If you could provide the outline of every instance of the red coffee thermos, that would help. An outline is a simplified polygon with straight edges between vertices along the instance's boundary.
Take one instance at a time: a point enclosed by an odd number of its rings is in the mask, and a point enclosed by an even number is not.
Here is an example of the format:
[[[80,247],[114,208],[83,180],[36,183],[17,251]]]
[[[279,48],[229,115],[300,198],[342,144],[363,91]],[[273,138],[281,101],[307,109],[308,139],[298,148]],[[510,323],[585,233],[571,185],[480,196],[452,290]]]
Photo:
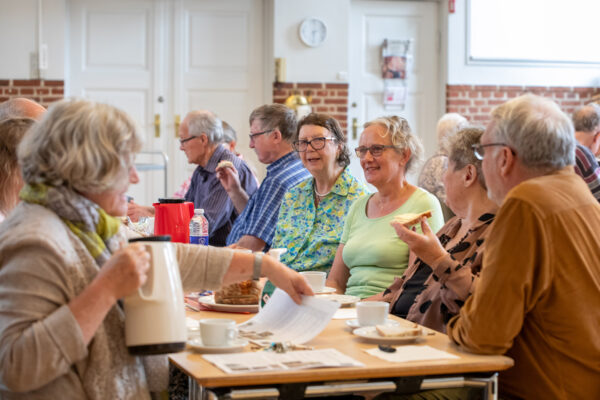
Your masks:
[[[172,242],[189,243],[189,223],[194,214],[194,203],[186,201],[182,199],[168,198],[160,198],[158,203],[153,203],[155,210],[154,231],[154,235],[170,235]]]

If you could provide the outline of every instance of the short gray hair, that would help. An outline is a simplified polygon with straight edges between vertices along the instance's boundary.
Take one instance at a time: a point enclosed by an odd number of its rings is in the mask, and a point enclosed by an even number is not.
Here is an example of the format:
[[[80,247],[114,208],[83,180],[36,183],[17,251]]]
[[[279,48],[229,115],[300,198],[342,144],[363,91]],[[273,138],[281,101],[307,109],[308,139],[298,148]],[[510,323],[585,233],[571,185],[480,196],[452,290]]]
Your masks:
[[[279,129],[284,140],[289,143],[292,143],[297,130],[297,120],[295,112],[291,109],[281,104],[275,104],[265,104],[253,110],[249,118],[249,123],[251,126],[254,120],[259,120],[261,127],[265,130],[270,130]]]
[[[574,164],[575,158],[575,141],[573,125],[567,115],[561,111],[557,104],[550,100],[531,94],[526,94],[508,101],[492,111],[492,123],[494,123],[495,140],[504,143],[512,148],[525,167],[545,173],[561,169],[568,165]]]
[[[142,139],[133,120],[124,112],[110,105],[84,100],[63,100],[52,105],[42,120],[27,133],[18,148],[18,157],[22,170],[24,181],[30,184],[41,183],[53,186],[66,186],[79,192],[100,193],[112,187],[127,175],[129,169],[133,164],[133,157],[142,147]]]
[[[223,141],[226,143],[231,143],[232,141],[236,141],[237,143],[237,134],[233,127],[225,121],[222,121],[223,135]]]
[[[474,127],[468,127],[460,130],[448,140],[448,146],[449,154],[448,156],[449,160],[453,162],[456,170],[461,169],[468,165],[473,165],[476,169],[478,181],[483,188],[486,188],[485,180],[482,170],[482,161],[476,158],[472,146],[479,143],[480,139],[484,132],[484,128]]]
[[[600,128],[600,105],[593,103],[583,106],[579,108],[574,112],[573,117],[573,122],[575,131],[590,133],[595,133],[596,130]]]
[[[422,160],[424,150],[421,141],[417,136],[413,134],[407,120],[404,118],[396,116],[383,116],[375,119],[364,124],[364,128],[374,125],[379,125],[386,129],[382,137],[390,135],[392,144],[401,150],[410,149],[411,155],[406,165],[406,171],[411,170],[416,164],[414,163]]]
[[[209,142],[218,144],[224,142],[223,126],[222,121],[213,112],[205,110],[199,110],[195,111],[191,111],[186,117],[188,120],[188,132],[190,136],[199,136],[204,133],[207,137]]]
[[[439,148],[443,151],[447,151],[447,141],[460,130],[468,126],[468,122],[466,118],[461,115],[457,113],[446,113],[439,119],[436,128],[436,132],[438,143]]]

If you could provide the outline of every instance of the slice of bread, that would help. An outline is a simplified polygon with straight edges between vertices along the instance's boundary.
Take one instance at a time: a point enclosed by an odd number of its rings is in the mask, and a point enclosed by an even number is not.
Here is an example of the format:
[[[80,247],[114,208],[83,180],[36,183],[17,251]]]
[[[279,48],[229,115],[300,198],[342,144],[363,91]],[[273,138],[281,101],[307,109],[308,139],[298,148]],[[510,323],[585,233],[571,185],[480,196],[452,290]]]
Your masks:
[[[422,217],[430,218],[432,215],[431,210],[429,210],[418,214],[414,213],[409,213],[401,214],[395,217],[393,221],[401,224],[407,227],[409,227],[418,223],[419,223]]]
[[[234,168],[234,166],[232,162],[227,160],[223,160],[218,163],[217,168]]]
[[[402,326],[398,325],[376,325],[376,330],[380,336],[387,337],[408,337],[421,336],[423,333],[422,328],[415,324],[411,327]]]

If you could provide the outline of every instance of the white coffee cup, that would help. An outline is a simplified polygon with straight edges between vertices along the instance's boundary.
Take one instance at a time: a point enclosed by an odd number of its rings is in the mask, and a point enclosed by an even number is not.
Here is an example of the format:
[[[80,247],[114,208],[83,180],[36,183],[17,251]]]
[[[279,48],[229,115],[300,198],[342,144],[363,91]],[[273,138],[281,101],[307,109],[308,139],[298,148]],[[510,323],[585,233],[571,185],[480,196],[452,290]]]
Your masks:
[[[375,301],[361,301],[356,304],[357,318],[360,326],[372,326],[384,324],[386,322],[388,313],[389,305],[387,302]]]
[[[203,319],[199,321],[200,331],[200,335],[202,339],[202,343],[206,346],[227,346],[231,345],[238,335],[238,330],[235,321],[230,319],[224,319],[212,318],[210,319]]]
[[[304,271],[299,274],[303,275],[306,280],[311,287],[314,292],[320,292],[324,290],[326,278],[326,272],[314,271]]]

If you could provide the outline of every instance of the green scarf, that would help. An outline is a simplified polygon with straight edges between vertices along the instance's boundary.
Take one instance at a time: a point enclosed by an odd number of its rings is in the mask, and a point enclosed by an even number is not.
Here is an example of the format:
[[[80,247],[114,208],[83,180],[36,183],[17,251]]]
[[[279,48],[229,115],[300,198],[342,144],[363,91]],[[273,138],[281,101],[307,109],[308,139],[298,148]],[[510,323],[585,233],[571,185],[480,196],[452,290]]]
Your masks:
[[[110,257],[113,251],[120,247],[120,235],[118,235],[121,223],[119,219],[109,215],[95,203],[70,189],[64,186],[55,187],[42,184],[26,184],[18,196],[25,202],[41,205],[57,214],[74,234],[78,237],[99,266],[103,265]]]

